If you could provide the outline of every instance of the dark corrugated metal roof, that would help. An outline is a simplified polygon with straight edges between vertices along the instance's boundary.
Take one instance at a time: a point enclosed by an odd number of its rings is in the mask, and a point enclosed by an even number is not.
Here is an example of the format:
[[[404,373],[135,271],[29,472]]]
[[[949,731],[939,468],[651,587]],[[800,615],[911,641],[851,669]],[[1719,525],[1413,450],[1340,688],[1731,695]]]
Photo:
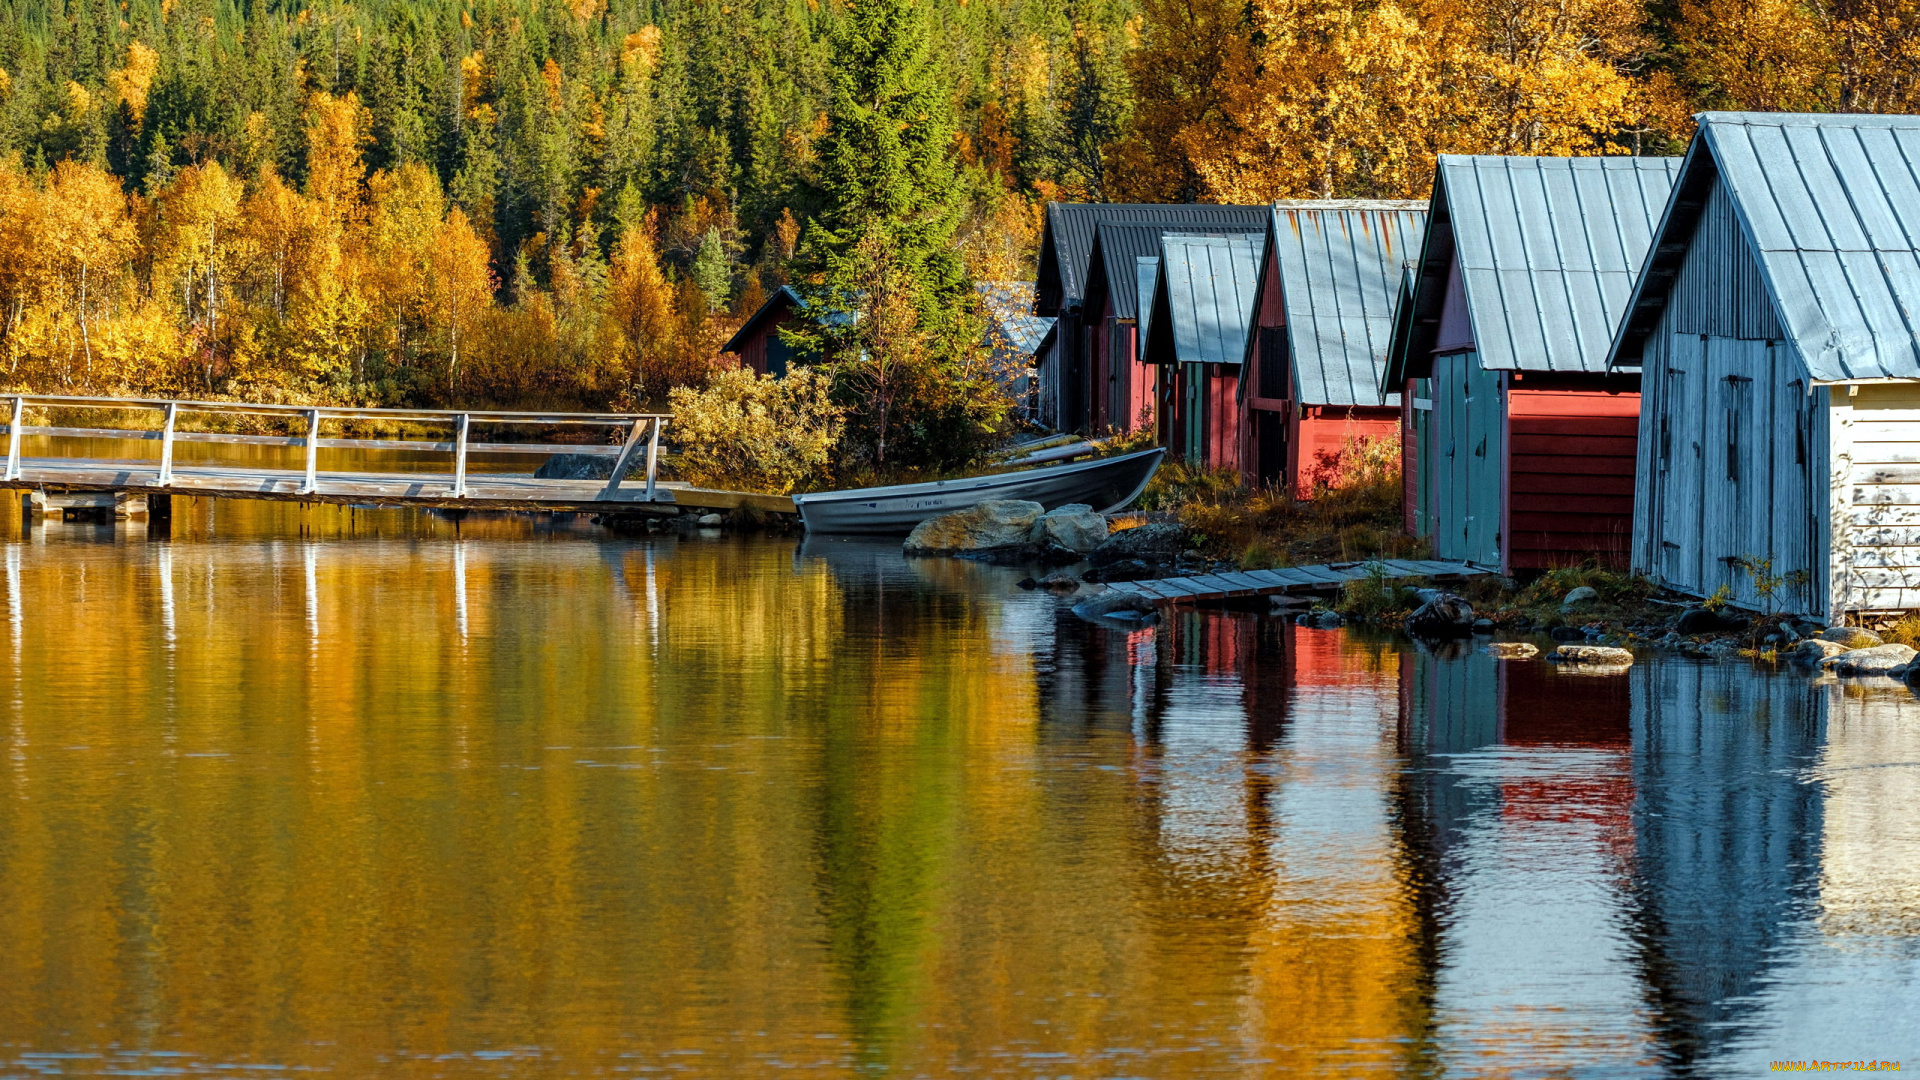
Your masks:
[[[1186,226],[1117,224],[1103,221],[1097,224],[1094,248],[1088,267],[1082,317],[1088,324],[1099,318],[1107,300],[1111,299],[1115,319],[1136,319],[1139,315],[1139,293],[1136,262],[1139,258],[1158,255],[1162,235],[1172,232],[1188,235],[1226,236],[1243,235],[1247,230],[1240,228],[1219,230]]]
[[[1392,337],[1395,303],[1406,263],[1419,256],[1426,225],[1426,203],[1401,201],[1372,203],[1343,202],[1283,202],[1273,206],[1267,240],[1274,257],[1261,263],[1261,274],[1278,269],[1297,399],[1301,404],[1375,406],[1387,403],[1380,379]]]
[[[721,353],[739,353],[754,333],[758,332],[766,322],[789,310],[804,310],[805,304],[798,294],[788,286],[782,285],[750,316],[722,347]]]
[[[1646,334],[1654,327],[1672,281],[1665,264],[1679,265],[1715,173],[1723,180],[1782,325],[1813,378],[1824,381],[1920,377],[1920,161],[1920,117],[1833,114],[1703,113],[1686,161],[1686,173],[1661,221],[1661,246],[1649,257],[1615,351],[1616,362],[1633,363]]]
[[[1570,372],[1605,372],[1613,333],[1628,302],[1682,159],[1638,157],[1502,157],[1441,155],[1437,172],[1435,213],[1448,219],[1480,362],[1487,369]]]
[[[1035,312],[1041,315],[1059,315],[1063,309],[1081,304],[1087,292],[1087,273],[1099,224],[1107,221],[1119,225],[1151,225],[1256,232],[1263,228],[1267,206],[1234,206],[1203,204],[1125,204],[1103,203],[1082,204],[1049,202],[1042,234]]]
[[[1167,234],[1161,238],[1161,268],[1155,285],[1156,303],[1155,319],[1164,314],[1169,321],[1175,361],[1182,363],[1242,363],[1256,296],[1262,237],[1255,232],[1227,236]]]

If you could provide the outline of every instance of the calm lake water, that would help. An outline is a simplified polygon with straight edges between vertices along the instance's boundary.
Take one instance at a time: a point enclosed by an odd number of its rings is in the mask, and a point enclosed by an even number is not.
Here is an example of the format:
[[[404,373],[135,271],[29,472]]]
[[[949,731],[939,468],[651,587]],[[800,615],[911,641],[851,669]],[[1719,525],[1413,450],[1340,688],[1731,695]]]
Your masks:
[[[242,504],[183,504],[169,543],[130,529],[64,524],[23,532],[9,501],[0,542],[0,1076],[204,1075],[849,1077],[1754,1076],[1776,1059],[1920,1061],[1920,701],[1897,684],[1824,684],[1738,665],[1647,659],[1624,675],[1592,678],[1228,612],[1186,613],[1133,632],[1084,624],[1048,596],[1017,591],[1018,571],[901,557],[893,546],[750,538],[618,539],[588,525]]]

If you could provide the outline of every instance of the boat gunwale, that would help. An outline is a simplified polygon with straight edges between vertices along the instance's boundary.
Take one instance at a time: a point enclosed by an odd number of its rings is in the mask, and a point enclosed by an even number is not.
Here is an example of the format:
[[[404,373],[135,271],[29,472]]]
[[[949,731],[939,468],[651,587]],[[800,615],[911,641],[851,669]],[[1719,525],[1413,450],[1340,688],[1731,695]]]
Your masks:
[[[977,480],[987,487],[997,481],[1011,482],[1043,472],[1051,478],[1137,461],[1150,455],[1165,455],[1165,448],[1156,447],[1141,451],[1083,462],[1071,462],[1054,465],[1043,464],[1031,469],[937,481],[924,481],[907,484],[791,495],[797,509],[804,505],[891,498],[947,491],[965,491],[970,489],[958,485]],[[1140,486],[1141,490],[1151,478],[1151,472]],[[1127,503],[1140,494],[1136,491]]]

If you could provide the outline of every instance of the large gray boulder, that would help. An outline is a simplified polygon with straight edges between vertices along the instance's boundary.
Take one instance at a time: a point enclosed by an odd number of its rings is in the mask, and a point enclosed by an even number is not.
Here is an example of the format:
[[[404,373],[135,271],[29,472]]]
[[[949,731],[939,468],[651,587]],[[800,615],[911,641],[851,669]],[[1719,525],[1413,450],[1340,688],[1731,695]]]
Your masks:
[[[1027,544],[1044,510],[1039,503],[1022,500],[988,500],[969,508],[925,520],[915,527],[903,545],[908,553],[943,553],[987,550]]]
[[[604,455],[572,454],[557,454],[549,457],[534,472],[534,477],[551,479],[608,480],[618,458]],[[645,456],[641,453],[630,462],[626,479],[645,479]]]
[[[1873,676],[1905,675],[1905,669],[1914,659],[1916,652],[1912,647],[1902,644],[1884,644],[1845,652],[1822,661],[1820,666],[1838,675],[1849,676]]]
[[[1187,535],[1182,526],[1171,523],[1153,523],[1113,533],[1089,554],[1089,559],[1096,567],[1103,567],[1129,560],[1137,560],[1149,564],[1172,561],[1186,545]]]
[[[1155,601],[1143,595],[1129,590],[1110,589],[1101,592],[1073,606],[1073,611],[1080,616],[1090,618],[1132,617],[1136,618],[1153,613],[1156,609]]]
[[[1035,525],[1031,539],[1034,543],[1054,546],[1081,553],[1093,551],[1108,538],[1108,525],[1104,516],[1096,513],[1087,504],[1066,504],[1044,514]]]

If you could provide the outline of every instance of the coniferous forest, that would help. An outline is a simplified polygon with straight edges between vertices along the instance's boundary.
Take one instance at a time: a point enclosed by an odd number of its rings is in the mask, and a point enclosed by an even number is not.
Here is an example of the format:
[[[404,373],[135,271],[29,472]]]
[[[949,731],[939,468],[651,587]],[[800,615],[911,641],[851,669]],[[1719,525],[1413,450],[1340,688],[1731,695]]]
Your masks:
[[[1435,153],[1676,153],[1700,108],[1903,112],[1920,92],[1920,0],[365,0],[6,0],[0,8],[0,348],[8,384],[41,392],[116,391],[360,403],[561,406],[662,403],[672,388],[705,384],[728,332],[783,283],[799,288],[812,311],[857,310],[858,320],[824,320],[799,343],[845,363],[838,384],[857,443],[875,460],[928,461],[958,454],[1004,410],[981,372],[972,281],[1030,278],[1042,207],[1048,199],[1255,202],[1285,197],[1425,197]]]

